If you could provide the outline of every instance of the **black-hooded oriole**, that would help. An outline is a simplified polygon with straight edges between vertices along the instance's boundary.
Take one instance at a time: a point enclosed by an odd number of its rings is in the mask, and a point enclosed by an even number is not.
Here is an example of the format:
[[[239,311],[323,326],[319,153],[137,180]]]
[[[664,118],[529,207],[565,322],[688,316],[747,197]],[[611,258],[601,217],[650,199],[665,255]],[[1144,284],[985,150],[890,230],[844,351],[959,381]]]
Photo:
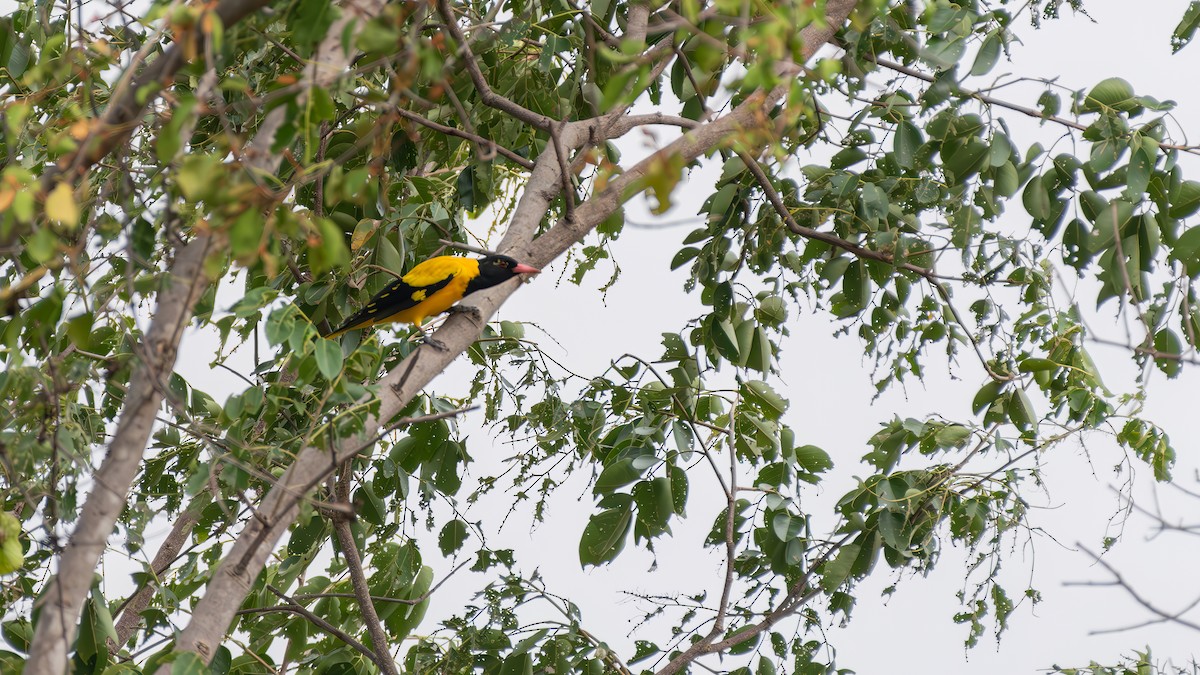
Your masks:
[[[325,338],[334,338],[348,331],[385,323],[400,322],[413,323],[419,327],[425,319],[448,310],[465,296],[477,291],[497,285],[520,274],[538,274],[540,269],[519,263],[511,257],[500,255],[490,255],[480,259],[452,256],[439,256],[423,261],[379,292],[360,310],[350,317],[336,330],[326,335]]]

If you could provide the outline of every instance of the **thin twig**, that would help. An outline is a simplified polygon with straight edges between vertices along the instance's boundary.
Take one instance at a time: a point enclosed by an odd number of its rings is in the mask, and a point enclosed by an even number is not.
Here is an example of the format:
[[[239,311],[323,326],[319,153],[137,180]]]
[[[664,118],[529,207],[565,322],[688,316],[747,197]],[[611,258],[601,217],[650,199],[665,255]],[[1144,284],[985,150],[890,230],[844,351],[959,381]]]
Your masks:
[[[534,162],[491,140],[465,130],[440,124],[408,110],[398,107],[394,110],[402,117],[433,130],[447,135],[459,137],[473,142],[481,146],[487,147],[526,169],[530,170],[534,167]]]
[[[276,611],[287,611],[303,617],[317,627],[361,653],[382,669],[381,660],[372,650],[312,612],[306,609],[289,596],[272,585],[267,584],[267,589],[289,604],[270,607],[248,609],[237,611],[238,615],[246,615]]]
[[[484,76],[478,64],[467,40],[457,22],[457,18],[448,0],[438,0],[436,6],[444,22],[444,26],[456,43],[457,54],[465,66],[481,100],[485,104],[539,129],[550,131],[551,118],[524,107],[509,99],[494,92]]]
[[[494,251],[478,247],[463,243],[456,242],[445,239],[439,239],[439,243],[447,247],[454,248],[487,256],[499,255]]]
[[[361,615],[378,658],[376,662],[386,675],[398,675],[395,663],[388,646],[388,638],[383,628],[371,598],[368,582],[362,566],[362,561],[350,527],[349,519],[345,517],[333,517],[332,522],[333,528],[346,562]],[[338,501],[346,505],[350,504],[349,489],[350,463],[342,465],[342,475],[336,480],[335,497]]]
[[[1115,585],[1120,587],[1141,606],[1159,618],[1135,626],[1091,631],[1091,634],[1101,634],[1126,631],[1138,627],[1160,623],[1174,623],[1191,629],[1200,632],[1200,625],[1180,617],[1200,604],[1200,598],[1195,599],[1179,612],[1169,612],[1158,607],[1138,593],[1123,577],[1115,568],[1081,543],[1077,542],[1076,546],[1106,570],[1114,579],[1110,582],[1068,582],[1063,585],[1072,586],[1082,586]]]
[[[453,575],[472,561],[468,560],[461,563],[451,570],[445,577],[435,584],[425,593],[413,599],[408,599],[379,596],[369,596],[373,602],[398,604],[412,606],[419,605],[427,600]],[[354,593],[335,593],[298,594],[294,597],[299,600],[304,600],[326,598],[358,598]]]
[[[1090,126],[1054,115],[1048,115],[1039,110],[1012,103],[1008,101],[984,94],[977,90],[958,89],[958,93],[966,97],[975,99],[981,102],[1010,110],[1034,118],[1049,121],[1079,131],[1086,131]],[[936,77],[910,67],[881,58],[868,53],[861,54],[865,59],[885,68],[931,83],[935,83]],[[1159,148],[1179,150],[1193,154],[1200,152],[1200,147],[1178,144],[1159,143]]]

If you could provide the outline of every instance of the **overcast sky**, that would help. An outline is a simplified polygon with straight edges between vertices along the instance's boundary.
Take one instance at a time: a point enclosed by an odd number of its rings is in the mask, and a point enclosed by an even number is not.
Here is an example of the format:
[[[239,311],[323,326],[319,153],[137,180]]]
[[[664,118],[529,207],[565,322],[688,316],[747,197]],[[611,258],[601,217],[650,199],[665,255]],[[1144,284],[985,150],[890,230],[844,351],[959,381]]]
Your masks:
[[[1119,500],[1112,489],[1127,480],[1111,471],[1124,458],[1108,438],[1096,434],[1058,446],[1043,460],[1047,490],[1030,494],[1034,508],[1029,522],[1045,530],[1009,554],[1003,575],[1011,592],[1032,584],[1045,599],[1038,607],[1020,606],[999,646],[987,636],[976,650],[963,652],[966,629],[950,619],[960,609],[954,594],[963,587],[962,553],[946,544],[940,564],[929,578],[905,578],[886,603],[878,593],[896,580],[882,569],[855,591],[859,601],[849,628],[828,631],[840,666],[864,673],[1024,673],[1059,665],[1085,665],[1092,658],[1106,663],[1147,644],[1184,666],[1200,641],[1200,634],[1166,625],[1095,637],[1089,632],[1138,624],[1149,617],[1118,589],[1063,586],[1064,582],[1108,579],[1075,546],[1077,541],[1098,551],[1103,536],[1123,530],[1125,539],[1107,558],[1139,589],[1167,609],[1178,609],[1200,594],[1200,581],[1193,572],[1200,545],[1175,534],[1148,541],[1150,521],[1138,515],[1121,521]],[[614,356],[629,352],[653,358],[660,354],[660,333],[679,330],[701,311],[696,299],[682,297],[683,274],[666,271],[683,237],[699,223],[694,209],[706,196],[714,174],[700,170],[675,194],[678,206],[663,216],[650,216],[640,204],[631,205],[628,220],[650,227],[629,227],[613,249],[623,275],[604,300],[595,289],[609,278],[603,264],[580,289],[560,280],[561,260],[520,291],[501,309],[500,318],[536,323],[555,339],[541,339],[544,349],[579,373],[598,374]],[[970,418],[969,401],[985,377],[975,361],[964,356],[949,371],[944,359],[928,357],[931,370],[924,387],[911,382],[906,391],[892,390],[874,401],[861,343],[854,337],[832,338],[836,326],[824,315],[791,312],[791,338],[783,345],[781,386],[792,403],[787,418],[801,440],[827,449],[838,465],[827,481],[804,496],[806,505],[825,511],[867,471],[857,463],[878,424],[894,416]],[[578,538],[593,506],[583,475],[563,488],[551,511],[554,517],[530,532],[527,518],[514,518],[501,533],[488,532],[490,546],[515,548],[523,570],[539,567],[551,590],[568,596],[582,607],[585,627],[631,654],[631,624],[645,608],[620,591],[664,593],[719,589],[723,560],[719,552],[696,553],[722,503],[711,490],[697,489],[688,506],[689,519],[675,528],[675,540],[659,540],[657,571],[648,572],[651,556],[630,546],[614,565],[581,572],[577,555]],[[1184,0],[1149,3],[1091,0],[1086,5],[1093,19],[1068,15],[1035,31],[1019,20],[1013,63],[1000,63],[995,71],[1051,78],[1072,89],[1087,88],[1109,76],[1124,76],[1140,93],[1178,101],[1177,123],[1200,139],[1200,98],[1194,80],[1200,61],[1200,44],[1171,57],[1167,38],[1187,5]],[[1180,455],[1175,476],[1194,487],[1196,370],[1188,367],[1176,382],[1154,374],[1149,416],[1166,426]],[[497,473],[505,458],[523,449],[469,421],[473,477]],[[1134,492],[1143,505],[1159,492],[1169,513],[1185,520],[1198,503],[1154,486],[1150,470],[1138,465]],[[1130,391],[1135,372],[1122,349],[1091,347],[1111,389]],[[464,574],[439,592],[421,633],[431,631],[435,619],[469,599],[481,579]],[[239,381],[196,360],[179,364],[188,380],[218,397],[241,388]],[[1004,113],[1022,149],[1035,139],[1054,141],[1062,132]],[[434,382],[432,391],[464,394],[471,370],[459,364]],[[467,511],[467,519],[493,526],[494,500]],[[423,548],[439,579],[452,563],[439,561],[431,539]],[[1111,319],[1112,302],[1093,328],[1122,339]],[[1039,88],[999,94],[1032,106]],[[1026,218],[1017,200],[1009,207],[1011,217]],[[193,335],[186,354],[208,339]],[[1089,307],[1091,294],[1084,291],[1081,304]],[[1195,162],[1188,168],[1194,179],[1200,172]],[[626,146],[647,143],[634,137]]]

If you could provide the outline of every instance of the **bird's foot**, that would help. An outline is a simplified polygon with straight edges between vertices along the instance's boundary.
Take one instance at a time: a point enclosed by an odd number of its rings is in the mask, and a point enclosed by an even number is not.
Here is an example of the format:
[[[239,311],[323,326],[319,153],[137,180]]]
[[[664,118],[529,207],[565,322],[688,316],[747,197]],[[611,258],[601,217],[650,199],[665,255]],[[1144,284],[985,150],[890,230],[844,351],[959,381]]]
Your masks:
[[[449,348],[442,342],[429,334],[425,334],[422,339],[422,343],[429,346],[438,351],[445,352],[449,351]]]
[[[419,325],[415,327],[417,333],[419,334],[421,343],[429,345],[436,350],[445,352],[450,350],[445,344],[433,337],[433,335],[423,327]],[[414,336],[410,336],[410,341]]]
[[[471,305],[454,305],[447,310],[447,313],[454,314],[466,314],[477,324],[482,323],[482,313],[478,307]]]

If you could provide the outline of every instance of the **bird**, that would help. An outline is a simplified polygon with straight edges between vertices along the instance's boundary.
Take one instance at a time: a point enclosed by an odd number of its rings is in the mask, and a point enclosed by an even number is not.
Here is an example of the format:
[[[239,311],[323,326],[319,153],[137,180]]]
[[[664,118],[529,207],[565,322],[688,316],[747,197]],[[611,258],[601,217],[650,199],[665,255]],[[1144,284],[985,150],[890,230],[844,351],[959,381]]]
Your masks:
[[[539,269],[517,262],[514,258],[496,254],[477,259],[450,255],[433,257],[418,264],[401,277],[393,281],[377,294],[361,309],[350,317],[337,329],[323,336],[330,340],[349,331],[376,325],[397,322],[412,323],[424,334],[421,324],[428,318],[447,311],[467,311],[479,315],[475,307],[461,309],[452,306],[467,295],[502,283],[518,275],[540,273]],[[426,335],[425,342],[436,348],[445,349],[441,344]]]

